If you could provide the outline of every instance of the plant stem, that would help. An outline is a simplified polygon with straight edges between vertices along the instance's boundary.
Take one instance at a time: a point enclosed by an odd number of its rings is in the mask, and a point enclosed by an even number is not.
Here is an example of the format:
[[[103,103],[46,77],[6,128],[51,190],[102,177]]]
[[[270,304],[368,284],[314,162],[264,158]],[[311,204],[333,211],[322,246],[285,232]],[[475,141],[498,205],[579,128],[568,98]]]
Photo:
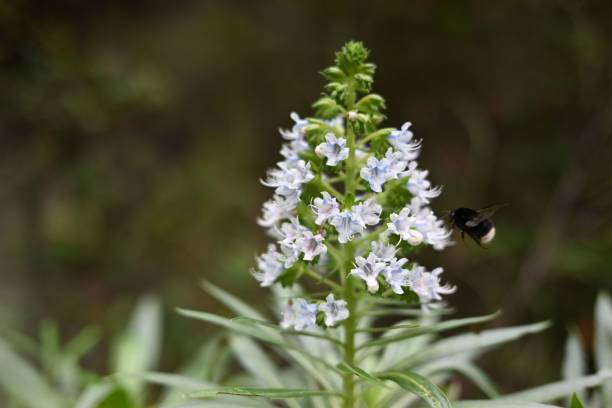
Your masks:
[[[344,327],[345,331],[344,346],[344,362],[352,367],[355,362],[355,335],[357,326],[356,303],[355,295],[353,285],[353,279],[348,275],[350,272],[355,253],[355,248],[353,243],[348,243],[345,247],[346,252],[344,274],[347,278],[345,280],[345,299],[350,316],[346,319]],[[357,182],[357,171],[355,153],[356,148],[355,135],[351,122],[347,121],[347,146],[349,149],[349,155],[346,162],[345,187],[345,193],[346,197],[354,196]],[[346,373],[343,378],[344,408],[353,408],[355,404],[355,380],[352,373]],[[354,97],[346,103],[349,111],[354,103]]]
[[[345,298],[349,315],[345,322],[344,355],[344,362],[350,366],[354,366],[355,352],[355,335],[357,327],[356,302],[352,279],[349,275],[345,282]],[[355,406],[354,393],[354,378],[352,373],[345,373],[343,380],[344,408],[351,408]],[[346,263],[346,274],[350,270],[354,252],[353,246],[349,244],[347,248],[348,255]]]
[[[303,269],[303,272],[312,278],[320,284],[323,283],[335,290],[338,290],[342,287],[335,282],[329,279],[328,279],[321,275],[317,272],[307,267]]]

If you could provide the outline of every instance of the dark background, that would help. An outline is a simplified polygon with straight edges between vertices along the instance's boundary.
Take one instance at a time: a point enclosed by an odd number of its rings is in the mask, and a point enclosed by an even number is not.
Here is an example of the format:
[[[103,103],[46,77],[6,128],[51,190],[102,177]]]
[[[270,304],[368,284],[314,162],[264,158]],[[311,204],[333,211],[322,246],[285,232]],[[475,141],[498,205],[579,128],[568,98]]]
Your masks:
[[[255,254],[265,247],[266,235],[255,223],[262,203],[271,195],[258,181],[277,160],[281,140],[276,128],[291,126],[290,111],[311,115],[310,104],[319,96],[324,80],[317,72],[331,64],[334,51],[350,38],[365,41],[378,68],[374,88],[388,100],[388,126],[399,126],[408,119],[425,147],[419,163],[430,170],[431,181],[446,188],[434,205],[438,211],[460,206],[482,207],[494,203],[510,203],[496,217],[499,238],[486,250],[466,241],[440,253],[426,251],[421,259],[427,266],[445,266],[447,278],[460,288],[449,300],[461,316],[505,310],[497,325],[522,324],[551,318],[553,329],[487,356],[482,362],[506,391],[558,378],[567,326],[577,325],[586,343],[592,339],[592,308],[597,291],[612,288],[612,107],[612,3],[605,1],[301,1],[106,1],[102,2],[15,0],[0,4],[0,323],[34,334],[44,317],[58,321],[66,338],[90,322],[100,326],[108,339],[119,330],[138,295],[149,291],[161,295],[166,309],[163,368],[170,371],[188,358],[211,329],[174,315],[174,305],[221,311],[196,285],[203,277],[265,308],[267,291],[260,290],[248,272]],[[105,372],[106,340],[85,363]]]

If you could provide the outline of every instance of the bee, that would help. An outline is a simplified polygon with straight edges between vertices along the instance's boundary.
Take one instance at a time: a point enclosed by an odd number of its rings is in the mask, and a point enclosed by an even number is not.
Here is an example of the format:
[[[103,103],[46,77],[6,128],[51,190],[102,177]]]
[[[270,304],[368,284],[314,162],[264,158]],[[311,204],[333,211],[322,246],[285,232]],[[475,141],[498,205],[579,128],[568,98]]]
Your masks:
[[[506,203],[501,205],[494,205],[478,210],[467,208],[458,208],[449,212],[449,217],[451,228],[456,227],[460,230],[462,239],[464,239],[465,233],[469,236],[480,246],[488,244],[495,238],[496,232],[495,226],[490,219],[498,209],[507,205]]]

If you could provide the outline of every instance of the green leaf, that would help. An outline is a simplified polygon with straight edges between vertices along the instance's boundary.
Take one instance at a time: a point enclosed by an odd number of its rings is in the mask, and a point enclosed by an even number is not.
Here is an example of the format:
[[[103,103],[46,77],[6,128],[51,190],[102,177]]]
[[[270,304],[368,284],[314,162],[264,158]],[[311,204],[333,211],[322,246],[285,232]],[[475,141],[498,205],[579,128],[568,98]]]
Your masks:
[[[561,408],[556,406],[537,403],[533,402],[513,401],[487,400],[467,400],[463,401],[453,402],[453,408]]]
[[[539,332],[549,327],[549,322],[542,322],[529,325],[483,331],[477,334],[472,333],[456,336],[439,341],[435,343],[420,353],[411,355],[397,362],[394,367],[408,367],[430,362],[436,359],[468,353],[473,353],[477,354],[488,350],[490,347],[517,339],[526,335]]]
[[[178,313],[184,316],[204,321],[221,326],[243,335],[248,336],[279,346],[285,350],[292,350],[298,352],[310,360],[324,365],[336,371],[336,367],[330,364],[323,358],[311,354],[293,344],[284,340],[282,336],[270,328],[261,328],[248,324],[234,320],[227,319],[217,315],[201,312],[183,309],[177,309]]]
[[[431,408],[453,408],[445,394],[435,385],[425,378],[415,373],[407,371],[401,372],[390,371],[377,374],[377,377],[383,380],[389,380],[395,382],[401,387],[415,394],[428,404]]]
[[[11,349],[10,346],[0,339],[0,386],[4,389],[5,393],[24,405],[30,408],[62,408],[66,406],[60,394],[56,393],[46,381],[43,377],[41,377],[34,367]]]
[[[545,402],[550,401],[570,395],[575,392],[588,388],[597,386],[608,380],[612,380],[612,370],[604,370],[596,374],[579,378],[542,385],[534,388],[506,395],[501,398],[506,401],[524,401]]]
[[[207,281],[203,281],[201,285],[204,290],[213,297],[224,304],[238,315],[256,319],[265,320],[262,314],[252,307],[235,296]]]
[[[483,316],[445,321],[426,326],[417,327],[404,330],[397,334],[389,336],[385,336],[365,343],[359,346],[358,349],[361,349],[375,346],[379,346],[430,333],[436,333],[457,328],[468,325],[483,323],[495,319],[501,314],[497,312],[492,314]]]
[[[130,392],[123,388],[114,388],[112,392],[103,400],[97,408],[136,408],[140,405],[135,403],[131,396]]]
[[[578,397],[576,393],[573,393],[571,398],[569,408],[585,408],[583,404],[579,398]]]
[[[100,338],[100,331],[97,327],[90,326],[82,330],[66,345],[63,352],[71,357],[77,359],[79,358],[88,352],[99,342]]]
[[[343,345],[343,343],[339,340],[330,336],[322,334],[312,331],[304,331],[285,329],[277,325],[270,322],[244,317],[237,317],[232,319],[232,320],[237,322],[258,325],[274,329],[280,333],[287,335],[293,335],[311,337],[320,339],[325,340],[338,345]]]
[[[214,398],[220,395],[230,395],[250,397],[263,397],[271,399],[285,399],[294,398],[315,397],[319,396],[324,397],[341,397],[342,394],[328,391],[318,390],[299,389],[279,388],[264,388],[242,387],[219,387],[217,388],[209,389],[187,394],[188,397],[193,398]]]
[[[81,394],[75,404],[74,408],[96,408],[100,405],[102,401],[106,399],[113,393],[115,388],[115,384],[107,383],[103,383],[99,384],[94,384],[86,388]]]
[[[366,382],[384,388],[388,388],[388,386],[380,379],[365,371],[357,366],[351,365],[345,362],[341,362],[337,367],[341,370],[355,375]]]
[[[161,305],[158,299],[152,296],[144,296],[139,301],[133,313],[128,327],[120,338],[115,347],[113,357],[114,372],[121,373],[138,373],[152,370],[157,364],[161,340]],[[121,379],[121,384],[127,390],[134,401],[141,401],[143,397],[143,384],[141,379],[133,377]],[[121,398],[120,395],[112,398]]]
[[[146,372],[133,375],[142,379],[147,382],[168,387],[168,388],[177,389],[182,392],[199,390],[203,389],[216,387],[217,385],[200,379],[183,375],[177,374],[157,372]],[[126,375],[117,375],[114,377],[123,377]]]
[[[268,358],[265,353],[255,342],[244,336],[231,336],[229,343],[240,365],[256,379],[258,385],[277,387],[282,387],[284,386],[273,363]]]
[[[577,332],[575,329],[570,331],[570,334],[566,342],[564,358],[562,368],[562,377],[564,380],[568,380],[581,377],[587,374],[587,359]],[[580,397],[584,398],[584,393],[582,393]]]
[[[606,369],[612,369],[612,302],[609,295],[605,293],[600,293],[597,299],[595,310],[595,359],[596,365],[599,370]],[[604,406],[612,406],[612,380],[603,385],[603,393]]]
[[[466,359],[441,359],[418,370],[426,376],[429,376],[439,372],[455,371],[462,375],[474,383],[479,388],[490,398],[498,398],[499,395],[493,382],[482,370],[470,362]]]

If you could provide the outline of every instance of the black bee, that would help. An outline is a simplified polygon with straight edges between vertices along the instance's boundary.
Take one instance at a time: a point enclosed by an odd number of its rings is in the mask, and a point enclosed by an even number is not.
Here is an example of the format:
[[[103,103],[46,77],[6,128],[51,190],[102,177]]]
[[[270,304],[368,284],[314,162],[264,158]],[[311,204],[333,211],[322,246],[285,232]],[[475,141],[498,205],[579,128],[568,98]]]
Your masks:
[[[449,218],[451,227],[457,227],[460,231],[463,240],[466,233],[480,246],[488,244],[495,238],[496,230],[494,224],[490,219],[498,209],[505,206],[506,204],[501,205],[495,205],[478,210],[474,210],[469,208],[458,208],[449,212]]]

